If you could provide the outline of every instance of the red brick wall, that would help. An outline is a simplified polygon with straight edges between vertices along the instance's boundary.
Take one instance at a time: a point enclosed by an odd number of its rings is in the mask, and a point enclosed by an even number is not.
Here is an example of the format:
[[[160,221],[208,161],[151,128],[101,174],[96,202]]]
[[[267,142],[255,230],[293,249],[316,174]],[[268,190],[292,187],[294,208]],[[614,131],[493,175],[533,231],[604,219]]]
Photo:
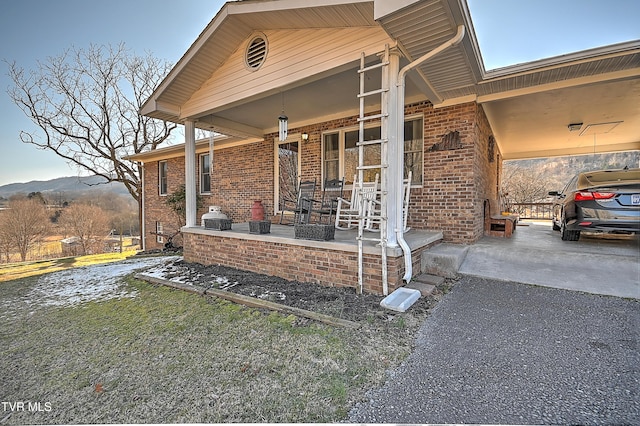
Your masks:
[[[460,243],[471,243],[477,241],[482,235],[483,218],[482,211],[482,201],[495,190],[500,160],[489,164],[487,150],[488,138],[492,133],[482,107],[474,102],[445,108],[434,109],[428,101],[408,106],[406,110],[406,114],[419,113],[424,114],[424,172],[422,188],[412,188],[410,205],[409,226],[419,229],[431,229],[443,231],[445,241]],[[461,146],[457,149],[429,152],[432,146],[442,141],[443,136],[452,131],[459,131]],[[495,152],[499,151],[496,145]]]
[[[273,138],[268,138],[263,141],[237,147],[215,150],[211,187],[211,195],[202,195],[202,208],[198,212],[198,218],[208,210],[208,206],[213,205],[221,206],[223,212],[235,222],[247,222],[252,214],[250,210],[254,200],[262,200],[266,212],[273,212],[274,168],[274,157]],[[199,163],[197,173],[199,177]]]
[[[412,188],[409,219],[409,226],[415,229],[442,230],[445,241],[460,243],[473,243],[482,236],[483,216],[482,208],[484,199],[497,197],[497,188],[501,162],[497,144],[493,163],[488,159],[488,139],[492,133],[482,107],[475,103],[471,103],[436,109],[427,101],[406,106],[406,115],[424,114],[424,171],[422,188]],[[202,207],[198,213],[198,219],[210,205],[218,205],[235,222],[246,222],[250,216],[250,208],[254,199],[262,199],[267,214],[273,214],[274,182],[274,144],[278,134],[267,134],[264,141],[215,151],[211,195],[202,195]],[[301,179],[321,179],[321,142],[322,132],[357,125],[357,117],[353,116],[289,130],[290,134],[305,132],[309,133],[309,141],[301,144]],[[147,248],[156,248],[155,237],[148,233],[155,230],[155,221],[169,222],[170,218],[162,197],[157,196],[157,162],[145,164],[145,180]],[[184,181],[184,158],[169,159],[169,194]],[[444,151],[428,152],[431,147],[442,140],[443,135],[451,131],[460,132],[461,148]]]
[[[145,164],[143,171],[144,175],[145,227],[145,248],[148,250],[162,248],[165,243],[156,243],[156,236],[151,233],[156,232],[156,221],[163,223],[164,233],[168,235],[176,234],[184,222],[166,205],[167,195],[159,195],[158,166],[158,162]],[[170,194],[179,189],[184,180],[184,157],[167,159],[167,193]],[[182,245],[181,235],[177,234],[174,238],[173,242],[177,245]],[[168,241],[165,237],[164,242]]]

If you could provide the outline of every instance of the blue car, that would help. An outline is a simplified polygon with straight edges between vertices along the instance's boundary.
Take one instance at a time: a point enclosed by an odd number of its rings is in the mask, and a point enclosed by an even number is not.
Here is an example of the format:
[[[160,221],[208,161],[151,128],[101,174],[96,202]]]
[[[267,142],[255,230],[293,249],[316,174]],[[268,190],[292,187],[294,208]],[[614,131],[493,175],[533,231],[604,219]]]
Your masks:
[[[629,168],[614,170],[600,170],[581,173],[572,178],[562,191],[550,191],[549,195],[555,196],[553,211],[553,229],[560,231],[562,240],[569,241],[579,241],[581,231],[590,232],[618,233],[625,234],[640,233],[640,168],[629,169]]]

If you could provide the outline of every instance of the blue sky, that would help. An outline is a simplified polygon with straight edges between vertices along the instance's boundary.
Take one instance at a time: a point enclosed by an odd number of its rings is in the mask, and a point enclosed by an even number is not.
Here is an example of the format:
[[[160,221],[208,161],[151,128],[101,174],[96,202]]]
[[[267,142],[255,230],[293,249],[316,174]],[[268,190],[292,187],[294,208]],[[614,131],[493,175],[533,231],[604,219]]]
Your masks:
[[[2,12],[0,16],[0,60],[16,63],[27,70],[50,56],[57,56],[70,47],[84,48],[91,44],[117,44],[121,42],[140,55],[150,52],[157,57],[175,63],[188,48],[224,4],[224,0],[185,0],[180,2],[164,0],[0,0]],[[486,69],[491,69],[557,55],[640,38],[640,0],[468,0]],[[34,126],[11,101],[6,92],[11,83],[7,76],[7,64],[0,61],[0,185],[73,175],[77,172],[54,154],[19,142],[20,130],[33,130]]]

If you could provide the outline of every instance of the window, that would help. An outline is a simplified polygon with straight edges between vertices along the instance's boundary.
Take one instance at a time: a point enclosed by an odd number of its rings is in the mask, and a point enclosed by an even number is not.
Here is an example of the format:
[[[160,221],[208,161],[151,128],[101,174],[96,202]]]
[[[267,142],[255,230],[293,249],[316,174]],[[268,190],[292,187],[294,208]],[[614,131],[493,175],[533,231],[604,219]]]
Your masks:
[[[159,178],[158,186],[160,195],[167,195],[167,183],[168,165],[167,161],[160,161],[159,163],[158,180]]]
[[[162,243],[164,242],[163,233],[163,225],[161,222],[157,221],[156,224],[156,242],[158,243]]]
[[[423,169],[423,122],[422,118],[405,121],[404,127],[404,177],[408,177],[408,172],[412,170],[412,185],[422,185]]]
[[[209,194],[211,191],[210,154],[204,154],[200,156],[200,194]]]
[[[345,184],[353,184],[353,176],[357,173],[358,157],[358,149],[357,144],[359,137],[359,130],[347,129],[323,134],[323,180],[345,178]],[[412,185],[421,185],[423,173],[423,118],[419,118],[411,118],[405,121],[404,132],[405,136],[404,147],[404,162],[405,166],[404,177],[408,176],[408,171],[412,171]],[[364,165],[370,165],[381,164],[381,158],[380,145],[374,144],[364,146]],[[365,128],[364,140],[368,141],[381,139],[381,133],[380,126]],[[379,169],[368,169],[364,171],[365,181],[374,181],[376,173],[380,173]]]

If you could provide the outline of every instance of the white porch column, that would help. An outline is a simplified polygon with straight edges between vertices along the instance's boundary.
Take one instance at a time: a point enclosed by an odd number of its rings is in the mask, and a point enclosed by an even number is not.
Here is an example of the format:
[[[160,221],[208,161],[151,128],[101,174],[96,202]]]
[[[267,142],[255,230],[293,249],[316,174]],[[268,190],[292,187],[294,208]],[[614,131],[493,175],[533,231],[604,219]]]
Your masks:
[[[197,223],[196,180],[195,124],[195,122],[188,119],[185,123],[185,192],[186,214],[186,227],[194,227]]]
[[[399,94],[398,81],[400,54],[396,49],[392,49],[389,56],[388,97],[388,129],[387,133],[389,140],[388,144],[387,173],[387,233],[386,237],[388,246],[397,247],[398,243],[396,233],[398,218],[402,221],[402,188],[404,161],[404,147],[403,134],[404,108],[400,109],[398,106],[398,98]]]

